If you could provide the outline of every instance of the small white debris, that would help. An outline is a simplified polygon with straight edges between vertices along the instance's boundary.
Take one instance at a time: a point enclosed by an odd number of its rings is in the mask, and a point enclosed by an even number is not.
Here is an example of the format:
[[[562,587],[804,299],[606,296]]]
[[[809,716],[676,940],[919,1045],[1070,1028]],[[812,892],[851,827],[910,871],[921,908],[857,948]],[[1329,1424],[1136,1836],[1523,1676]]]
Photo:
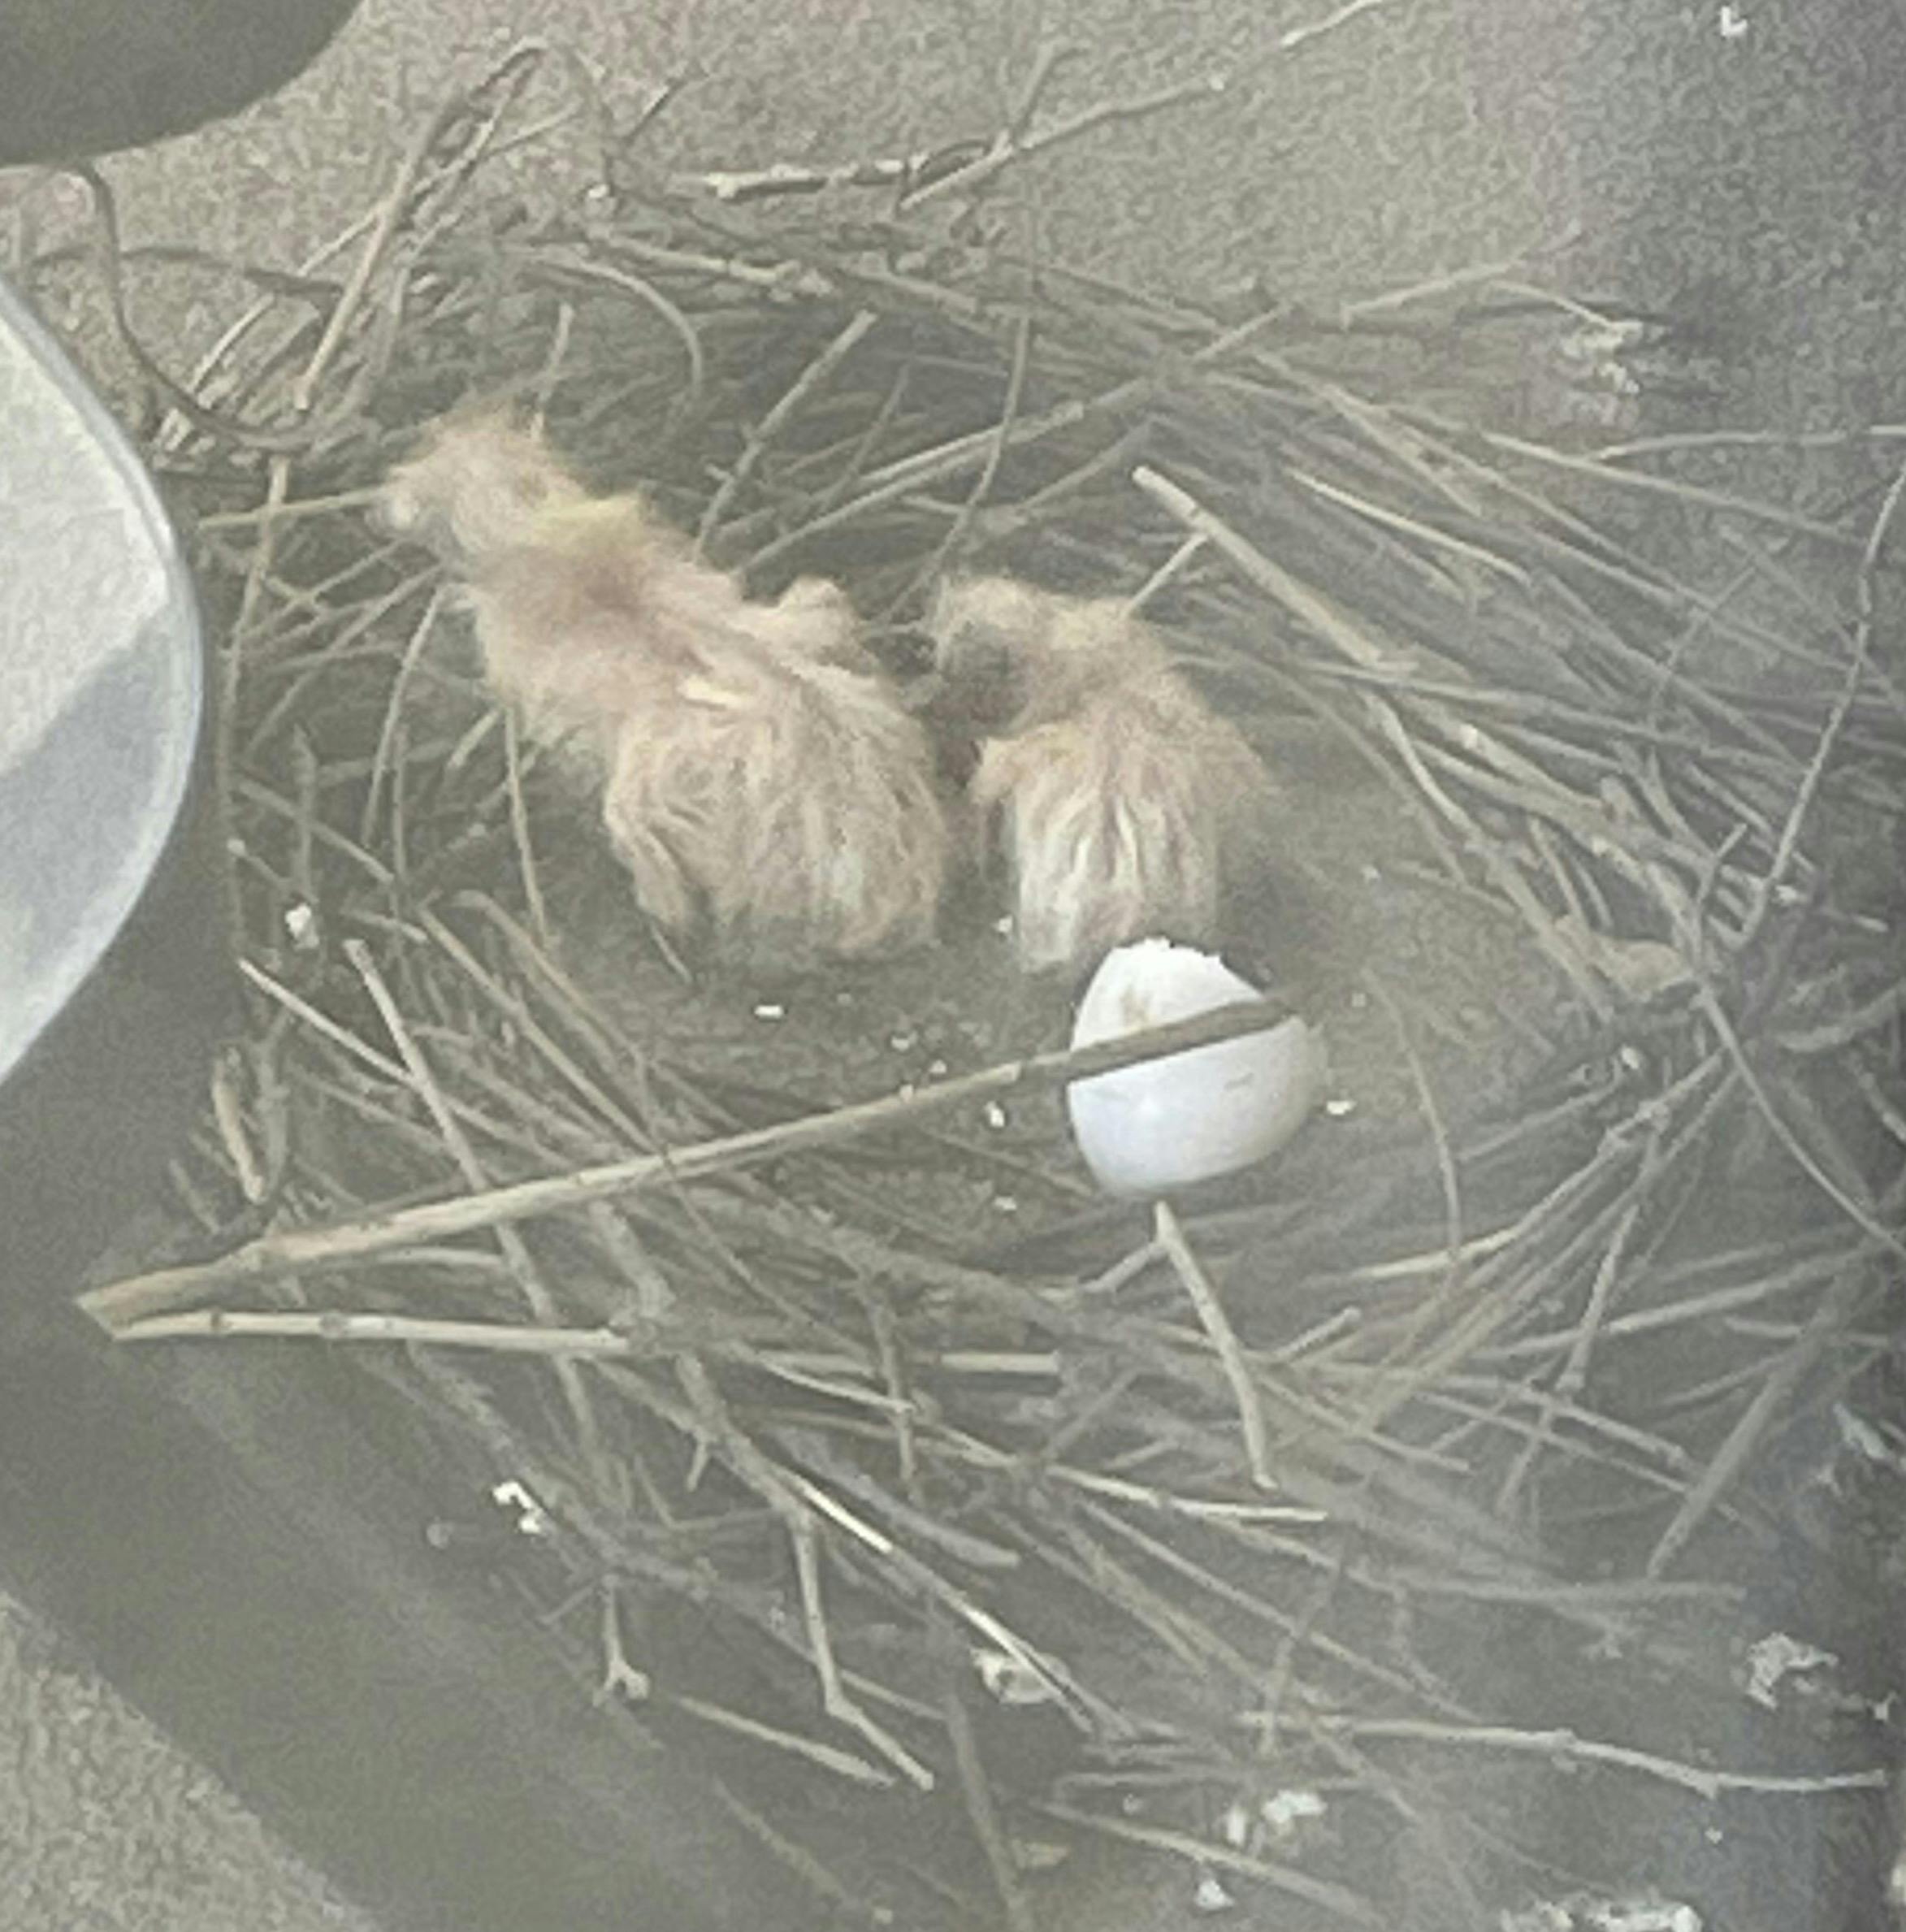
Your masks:
[[[552,1533],[554,1523],[522,1481],[507,1479],[495,1484],[491,1490],[492,1499],[498,1506],[515,1511],[518,1533],[531,1536],[545,1536]]]
[[[1782,1632],[1774,1632],[1753,1644],[1747,1653],[1748,1670],[1744,1688],[1748,1699],[1769,1709],[1778,1709],[1777,1687],[1787,1676],[1831,1667],[1839,1661],[1833,1653],[1797,1640]]]
[[[987,1128],[994,1131],[1003,1130],[1008,1124],[1009,1118],[1006,1108],[997,1102],[987,1102],[983,1111],[983,1119]]]
[[[1691,1906],[1674,1902],[1644,1900],[1608,1902],[1589,1907],[1580,1922],[1592,1932],[1703,1932],[1703,1921]]]
[[[1374,863],[1366,862],[1358,868],[1359,877],[1367,884],[1375,885],[1382,882],[1383,876],[1380,868]]]
[[[1009,914],[995,920],[992,924],[992,930],[1003,937],[1011,937],[1014,929],[1014,921],[1012,916]]]
[[[763,1021],[778,1021],[786,1016],[786,1009],[783,1004],[774,1003],[761,1003],[756,1004],[752,1010],[754,1017]]]
[[[1347,1117],[1355,1111],[1356,1102],[1353,1098],[1341,1095],[1326,1098],[1322,1109],[1327,1116],[1338,1119]]]
[[[1540,1901],[1520,1912],[1503,1911],[1499,1918],[1499,1932],[1574,1932],[1575,1919],[1567,1907],[1551,1901]]]
[[[948,1071],[948,1064],[944,1059],[936,1059],[929,1062],[926,1071],[929,1079],[943,1078]]]
[[[314,911],[308,903],[300,900],[288,908],[284,916],[284,926],[295,947],[301,951],[309,951],[318,944],[317,920]]]
[[[1054,1702],[1057,1695],[1048,1680],[1026,1661],[1003,1652],[985,1650],[973,1652],[973,1661],[987,1692],[1007,1708],[1029,1707]]]
[[[1370,996],[1367,991],[1359,989],[1351,993],[1348,1003],[1352,1010],[1361,1011],[1367,1009],[1370,1004]]]
[[[1071,1854],[1071,1848],[1061,1843],[1015,1839],[1009,1844],[1014,1864],[1020,1871],[1030,1874],[1051,1870],[1063,1863]]]
[[[916,1043],[917,1035],[911,1031],[901,1031],[890,1035],[888,1042],[891,1050],[898,1054],[910,1050]]]
[[[1015,1196],[1000,1194],[993,1197],[991,1204],[995,1211],[1009,1215],[1017,1213],[1020,1205]]]
[[[1241,1801],[1235,1801],[1227,1809],[1220,1823],[1220,1833],[1226,1843],[1234,1849],[1242,1851],[1249,1843],[1251,1830],[1251,1819],[1249,1809]]]
[[[1499,1919],[1500,1932],[1703,1932],[1703,1921],[1694,1908],[1684,1904],[1647,1897],[1614,1900],[1577,1895],[1560,1901],[1542,1900],[1519,1912],[1503,1912]]]
[[[1750,20],[1731,5],[1723,4],[1719,9],[1717,17],[1718,29],[1723,40],[1734,41],[1744,37],[1749,30]]]
[[[1291,1836],[1300,1822],[1323,1817],[1327,1808],[1322,1796],[1311,1789],[1295,1788],[1278,1791],[1261,1806],[1261,1816],[1273,1835],[1281,1839]]]
[[[1207,1873],[1199,1879],[1193,1895],[1193,1903],[1195,1909],[1205,1913],[1215,1913],[1232,1908],[1236,1904],[1235,1899],[1215,1875]]]

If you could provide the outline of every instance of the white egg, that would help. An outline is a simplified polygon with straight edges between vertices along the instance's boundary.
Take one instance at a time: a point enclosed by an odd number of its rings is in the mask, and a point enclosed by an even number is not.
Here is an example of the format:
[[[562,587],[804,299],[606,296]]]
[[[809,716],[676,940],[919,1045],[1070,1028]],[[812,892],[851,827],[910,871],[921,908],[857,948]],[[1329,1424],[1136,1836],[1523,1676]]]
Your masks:
[[[1295,1016],[1270,1029],[1071,1083],[1066,1096],[1074,1137],[1099,1185],[1115,1195],[1151,1197],[1238,1170],[1266,1159],[1289,1141],[1313,1110],[1325,1085],[1326,1061],[1321,1037]],[[1259,992],[1214,955],[1160,938],[1116,948],[1101,963],[1079,1006],[1072,1044],[1081,1046],[1262,997]]]

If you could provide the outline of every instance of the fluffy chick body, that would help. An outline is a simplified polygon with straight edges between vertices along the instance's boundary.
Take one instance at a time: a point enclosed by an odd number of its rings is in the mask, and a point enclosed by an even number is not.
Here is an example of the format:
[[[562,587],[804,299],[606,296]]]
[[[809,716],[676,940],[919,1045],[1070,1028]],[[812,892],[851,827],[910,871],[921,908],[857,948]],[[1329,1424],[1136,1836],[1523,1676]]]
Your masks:
[[[947,869],[948,836],[928,739],[863,643],[852,606],[837,585],[803,578],[773,604],[747,600],[734,577],[711,567],[637,495],[593,498],[562,470],[535,435],[492,420],[449,425],[390,480],[387,520],[435,544],[466,584],[488,682],[532,739],[582,761],[600,790],[604,821],[646,911],[678,933],[705,916],[721,937],[779,960],[860,955],[918,944],[932,937]]]
[[[947,585],[929,620],[938,670],[957,710],[971,719],[980,747],[968,795],[976,817],[994,826],[1013,881],[1016,952],[1027,968],[1084,971],[1114,946],[1150,936],[1207,945],[1216,938],[1224,882],[1261,830],[1271,792],[1268,773],[1240,733],[1212,713],[1173,666],[1162,639],[1117,601],[1071,598],[1005,578],[977,578]]]

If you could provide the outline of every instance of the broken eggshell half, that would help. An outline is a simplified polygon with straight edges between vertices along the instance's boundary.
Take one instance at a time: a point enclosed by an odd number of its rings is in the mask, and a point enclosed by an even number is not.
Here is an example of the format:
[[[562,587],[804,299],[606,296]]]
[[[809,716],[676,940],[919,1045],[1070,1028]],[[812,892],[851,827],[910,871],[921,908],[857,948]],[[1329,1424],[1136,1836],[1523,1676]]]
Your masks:
[[[1328,1072],[1322,1037],[1306,1021],[1294,1016],[1265,1030],[1072,1082],[1066,1094],[1074,1138],[1096,1181],[1109,1193],[1128,1197],[1155,1197],[1251,1166],[1277,1151],[1297,1133],[1322,1096]],[[1072,1043],[1076,1048],[1263,997],[1215,955],[1159,938],[1118,947],[1106,956],[1087,987],[1076,1017]]]

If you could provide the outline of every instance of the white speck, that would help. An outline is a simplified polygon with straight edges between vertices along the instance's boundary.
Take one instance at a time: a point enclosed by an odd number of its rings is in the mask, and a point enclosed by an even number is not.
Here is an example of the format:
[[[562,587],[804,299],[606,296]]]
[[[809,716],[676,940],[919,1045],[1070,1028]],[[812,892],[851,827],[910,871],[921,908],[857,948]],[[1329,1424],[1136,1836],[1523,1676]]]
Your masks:
[[[1224,1813],[1220,1826],[1221,1834],[1226,1843],[1234,1849],[1242,1850],[1248,1843],[1251,1826],[1250,1813],[1241,1801],[1233,1803]]]
[[[1708,1826],[1703,1833],[1707,1842],[1713,1845],[1718,1846],[1725,1842],[1725,1834],[1722,1829],[1718,1826]]]
[[[913,1032],[903,1031],[890,1034],[888,1043],[892,1050],[898,1052],[904,1052],[912,1049],[916,1043],[917,1036]]]
[[[973,1652],[973,1661],[986,1691],[1000,1703],[1010,1707],[1025,1707],[1053,1702],[1056,1695],[1046,1679],[1025,1662],[1004,1652],[983,1650]]]
[[[1278,1838],[1289,1837],[1300,1821],[1323,1817],[1327,1807],[1323,1799],[1316,1791],[1302,1788],[1280,1790],[1263,1804],[1260,1813],[1267,1826]]]
[[[1033,1841],[1015,1839],[1010,1844],[1015,1866],[1022,1872],[1036,1873],[1053,1869],[1063,1864],[1070,1855],[1070,1848],[1063,1844],[1045,1841]]]
[[[517,1516],[516,1527],[519,1533],[531,1536],[544,1536],[552,1533],[553,1526],[548,1516],[523,1484],[513,1479],[496,1483],[491,1492],[492,1501],[501,1507],[515,1510]]]
[[[995,1211],[1000,1213],[1010,1215],[1018,1212],[1020,1204],[1016,1198],[1009,1195],[995,1195],[991,1204]]]
[[[778,1021],[786,1016],[786,1007],[782,1004],[772,1003],[762,1003],[756,1005],[752,1010],[755,1018],[765,1021]]]
[[[1010,937],[1014,929],[1013,917],[1009,913],[993,921],[993,930],[1002,936]]]
[[[301,951],[310,950],[318,943],[316,914],[308,903],[301,900],[288,908],[284,916],[284,924],[288,934],[297,948]]]
[[[936,1059],[929,1063],[926,1071],[929,1078],[938,1078],[943,1077],[948,1071],[947,1063],[942,1059]]]
[[[1777,1687],[1786,1676],[1831,1667],[1839,1661],[1833,1653],[1797,1640],[1778,1631],[1757,1641],[1748,1652],[1748,1674],[1744,1688],[1748,1699],[1770,1710],[1778,1708]]]
[[[903,1099],[908,1099],[913,1097],[917,1089],[914,1082],[904,1082],[896,1089],[897,1096]]]
[[[1214,1913],[1233,1908],[1236,1900],[1218,1878],[1214,1874],[1207,1874],[1200,1878],[1193,1895],[1193,1907],[1202,1913]]]
[[[1640,1051],[1631,1045],[1626,1045],[1618,1050],[1616,1058],[1624,1069],[1631,1072],[1640,1072],[1645,1064]]]
[[[242,838],[234,835],[227,838],[225,842],[225,849],[228,856],[234,858],[243,858],[248,855],[248,847]]]
[[[1383,876],[1380,869],[1375,863],[1366,863],[1359,867],[1359,875],[1364,882],[1373,885],[1381,882]]]
[[[1005,1129],[1008,1124],[1008,1115],[1004,1107],[996,1102],[987,1102],[983,1111],[983,1116],[985,1125],[990,1129],[996,1131]]]
[[[1370,995],[1366,992],[1360,990],[1352,993],[1348,1003],[1354,1011],[1365,1011],[1370,1004]]]
[[[1356,1103],[1353,1098],[1346,1096],[1336,1096],[1327,1099],[1323,1104],[1323,1111],[1328,1116],[1333,1118],[1344,1118],[1355,1111]]]
[[[1731,5],[1723,4],[1718,11],[1717,22],[1718,32],[1724,40],[1739,40],[1748,32],[1750,24],[1748,19]]]

